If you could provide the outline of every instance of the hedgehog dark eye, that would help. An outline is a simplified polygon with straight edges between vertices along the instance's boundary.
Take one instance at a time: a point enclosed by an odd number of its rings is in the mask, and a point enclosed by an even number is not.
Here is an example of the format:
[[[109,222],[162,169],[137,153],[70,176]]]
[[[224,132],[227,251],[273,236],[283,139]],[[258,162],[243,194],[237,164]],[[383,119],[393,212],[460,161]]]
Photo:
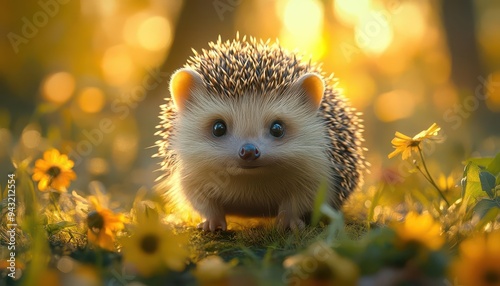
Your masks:
[[[212,128],[212,132],[214,136],[219,137],[220,137],[226,134],[227,128],[225,122],[221,120],[219,120],[215,122]]]
[[[278,121],[274,121],[271,125],[270,130],[270,134],[275,137],[279,138],[283,137],[284,133],[285,133],[285,129],[282,122]]]

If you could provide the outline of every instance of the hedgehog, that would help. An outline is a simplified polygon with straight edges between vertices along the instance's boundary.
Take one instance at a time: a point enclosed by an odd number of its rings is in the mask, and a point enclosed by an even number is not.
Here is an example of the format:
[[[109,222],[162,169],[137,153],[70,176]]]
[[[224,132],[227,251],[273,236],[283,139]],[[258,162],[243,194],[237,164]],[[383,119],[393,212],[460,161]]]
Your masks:
[[[240,39],[238,34],[235,39],[223,42],[219,36],[218,40],[208,44],[209,48],[199,53],[194,50],[184,67],[174,72],[170,81],[170,96],[161,108],[159,131],[155,134],[161,137],[156,143],[161,163],[158,188],[171,200],[188,202],[205,220],[198,226],[206,231],[227,230],[226,215],[249,217],[276,217],[277,226],[284,229],[302,228],[311,213],[320,185],[327,184],[326,200],[333,207],[339,210],[350,194],[361,186],[367,165],[364,156],[362,118],[335,87],[337,80],[333,75],[327,75],[321,70],[321,65],[301,60],[301,55],[282,48],[278,42],[262,41],[252,37]]]

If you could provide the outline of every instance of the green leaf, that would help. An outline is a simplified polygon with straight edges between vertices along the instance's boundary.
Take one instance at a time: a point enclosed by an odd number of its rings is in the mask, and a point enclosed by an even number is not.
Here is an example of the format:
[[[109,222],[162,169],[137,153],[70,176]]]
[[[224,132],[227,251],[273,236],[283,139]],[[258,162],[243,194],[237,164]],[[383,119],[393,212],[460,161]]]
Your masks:
[[[478,215],[479,215],[480,218],[483,219],[487,213],[491,210],[495,208],[500,208],[500,204],[496,200],[490,199],[484,199],[480,201],[474,206],[474,213]]]
[[[384,186],[385,185],[381,184],[380,185],[375,193],[370,205],[368,212],[367,219],[368,217],[367,224],[369,228],[371,222],[375,221],[374,217],[375,213],[375,209],[377,205],[378,206],[384,190]]]
[[[325,202],[328,189],[327,183],[325,179],[320,185],[317,192],[316,198],[315,198],[313,211],[311,219],[311,224],[312,226],[316,226],[319,222],[321,215],[321,207],[324,202]]]
[[[500,212],[500,203],[497,199],[497,206],[489,209],[480,221],[476,224],[475,229],[478,230],[484,229],[485,226],[489,223],[495,221],[498,216]]]
[[[467,200],[469,205],[470,204],[474,203],[476,198],[478,198],[484,195],[479,178],[479,174],[481,170],[479,166],[472,162],[469,162],[465,168],[462,183],[463,190],[462,193],[462,198]]]
[[[495,188],[495,184],[496,178],[490,173],[486,171],[481,171],[479,174],[480,181],[482,189],[482,190],[486,192],[491,199],[495,198],[494,197],[493,189]]]
[[[500,153],[498,153],[492,161],[487,165],[486,170],[488,171],[495,176],[499,174],[500,172]]]
[[[49,236],[52,235],[53,235],[62,230],[69,227],[75,226],[76,224],[72,222],[64,221],[62,221],[57,223],[51,224],[47,224],[45,227],[46,230]]]
[[[469,163],[473,163],[479,166],[486,167],[493,161],[493,158],[491,157],[481,157],[477,158],[470,158],[468,159],[464,162],[467,166]]]

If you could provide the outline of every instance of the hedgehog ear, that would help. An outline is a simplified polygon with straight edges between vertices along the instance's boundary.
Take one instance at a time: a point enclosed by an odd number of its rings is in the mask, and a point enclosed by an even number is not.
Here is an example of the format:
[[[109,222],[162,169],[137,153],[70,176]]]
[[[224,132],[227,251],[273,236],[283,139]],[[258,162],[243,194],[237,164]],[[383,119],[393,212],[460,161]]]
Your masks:
[[[305,95],[306,101],[311,103],[315,109],[319,108],[324,94],[325,85],[322,79],[318,74],[314,73],[308,73],[301,76],[293,85],[299,92],[301,94]]]
[[[170,90],[172,98],[176,107],[181,111],[185,106],[187,101],[191,98],[194,91],[195,90],[202,85],[202,78],[197,72],[192,69],[188,68],[183,68],[176,71],[172,76],[170,82]]]

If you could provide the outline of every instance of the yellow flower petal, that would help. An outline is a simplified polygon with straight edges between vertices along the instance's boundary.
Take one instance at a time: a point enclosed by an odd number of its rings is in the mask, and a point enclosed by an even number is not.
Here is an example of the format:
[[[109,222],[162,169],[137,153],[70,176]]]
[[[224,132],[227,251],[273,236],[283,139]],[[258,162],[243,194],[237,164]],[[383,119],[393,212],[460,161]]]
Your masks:
[[[404,160],[408,159],[413,151],[417,152],[420,144],[423,140],[429,139],[430,140],[437,136],[439,131],[440,131],[440,127],[434,122],[427,130],[422,131],[413,137],[413,138],[399,132],[395,132],[395,137],[391,141],[391,143],[396,150],[395,150],[388,155],[388,158],[394,158],[397,154],[401,153],[403,161]]]
[[[453,273],[459,285],[490,286],[499,285],[500,279],[500,245],[500,231],[492,232],[494,233],[477,235],[462,242],[459,248],[460,252],[459,259],[457,259],[453,265]]]
[[[39,181],[38,187],[40,191],[47,190],[49,187],[61,192],[64,192],[72,180],[76,179],[76,175],[72,169],[74,163],[68,159],[67,155],[61,155],[57,149],[50,149],[43,153],[43,159],[38,159],[35,163],[34,173],[33,173],[32,177],[34,181]]]
[[[417,243],[431,250],[437,250],[442,247],[445,241],[441,234],[441,226],[436,222],[434,220],[430,214],[425,214],[421,215],[411,212],[407,214],[404,222],[396,224],[392,226],[397,234],[399,247],[404,248],[409,243]]]
[[[165,268],[171,269],[176,271],[180,271],[184,269],[186,265],[186,260],[190,254],[186,248],[189,238],[184,235],[175,235],[171,229],[166,227],[156,220],[151,219],[141,223],[131,237],[129,237],[123,240],[123,251],[125,261],[135,266],[141,275],[145,276],[149,276]]]

